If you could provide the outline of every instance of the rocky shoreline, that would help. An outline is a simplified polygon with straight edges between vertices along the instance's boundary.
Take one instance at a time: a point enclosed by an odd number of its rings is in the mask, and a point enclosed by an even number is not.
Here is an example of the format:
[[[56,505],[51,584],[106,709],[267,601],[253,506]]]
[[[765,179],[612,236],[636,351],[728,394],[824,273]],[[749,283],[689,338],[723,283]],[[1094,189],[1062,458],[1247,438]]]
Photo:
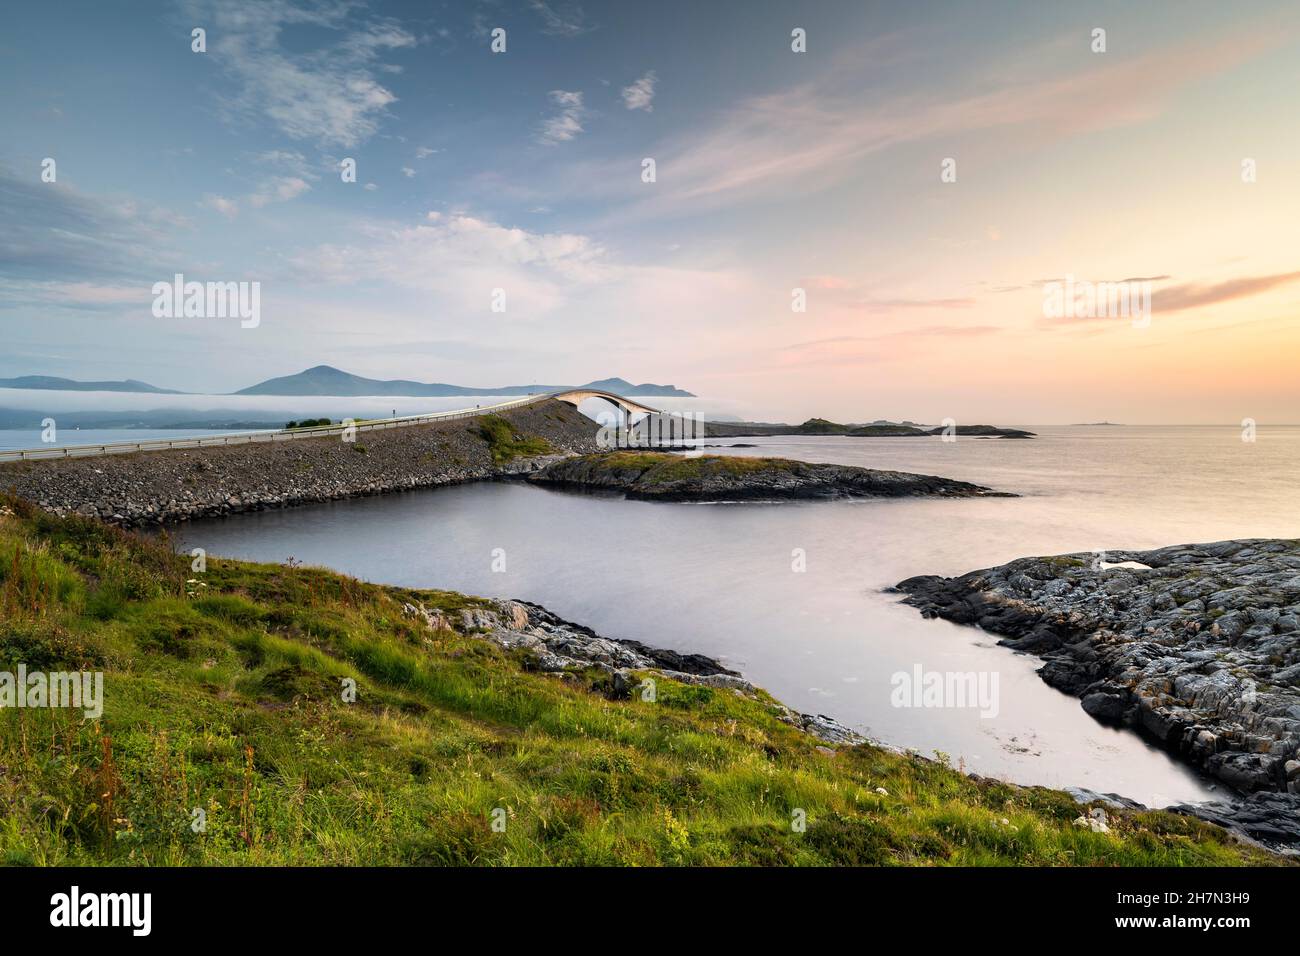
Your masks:
[[[869,739],[826,715],[801,713],[781,704],[736,672],[710,657],[651,647],[635,640],[605,638],[587,627],[564,620],[540,605],[520,600],[496,600],[487,607],[466,608],[454,615],[432,610],[417,602],[403,605],[403,614],[420,620],[433,632],[448,628],[480,637],[505,649],[525,653],[528,667],[569,679],[584,679],[594,669],[602,674],[593,687],[613,699],[623,699],[648,690],[636,674],[649,672],[688,685],[706,686],[765,701],[773,709],[778,719],[811,735],[826,744],[852,746],[865,743],[897,753],[904,752],[883,742]],[[1296,819],[1292,794],[1260,792],[1240,801],[1175,806],[1167,809],[1211,822],[1265,847],[1287,853],[1300,841],[1300,819]],[[1143,810],[1143,805],[1116,794],[1103,794],[1076,787],[1064,789],[1083,807]]]
[[[1115,551],[1026,558],[953,578],[919,575],[896,586],[922,614],[979,627],[1002,636],[1002,645],[1043,658],[1039,674],[1048,684],[1081,699],[1083,708],[1098,721],[1132,727],[1247,797],[1238,802],[1177,808],[1273,842],[1300,843],[1300,540],[1256,539],[1169,547],[1147,551]]]
[[[785,459],[730,456],[685,457],[654,452],[610,452],[558,460],[527,476],[530,482],[575,490],[617,492],[636,500],[679,501],[796,500],[862,497],[1014,497],[982,486],[941,477],[832,464],[803,462]]]
[[[594,423],[571,406],[552,399],[499,414],[520,434],[545,439],[556,455],[495,464],[479,418],[454,419],[423,425],[356,433],[354,442],[343,442],[338,436],[89,457],[35,460],[0,464],[0,490],[8,491],[58,515],[83,514],[125,527],[149,526],[194,519],[511,476],[537,468],[556,457],[596,451]]]
[[[1132,724],[1248,796],[1241,801],[1174,807],[1275,847],[1300,844],[1300,654],[1296,642],[1300,609],[1300,542],[1248,541],[1109,554],[1113,562],[1141,562],[1152,570],[1090,566],[1091,555],[1032,558],[958,578],[916,577],[898,585],[924,613],[1006,634],[1006,645],[1044,656],[1043,679],[1083,699],[1085,708],[1099,719]],[[541,485],[619,492],[643,500],[765,500],[911,496],[1010,497],[980,486],[933,476],[771,459],[622,452],[596,454],[593,423],[566,404],[548,401],[503,414],[518,436],[542,437],[554,453],[494,464],[492,445],[475,418],[358,434],[356,444],[330,438],[0,464],[0,487],[59,515],[77,513],[129,527],[479,480],[526,476]],[[600,671],[599,689],[615,698],[638,692],[634,671],[763,699],[780,719],[830,744],[861,744],[865,738],[829,717],[793,712],[714,659],[607,638],[524,601],[503,601],[464,610],[455,622],[416,603],[403,609],[433,630],[449,626],[527,655],[531,667],[579,680]]]
[[[505,649],[525,652],[531,668],[561,675],[576,675],[595,669],[605,675],[597,688],[612,698],[625,698],[645,690],[632,672],[652,672],[681,683],[733,691],[748,697],[757,697],[760,691],[750,682],[706,655],[654,648],[637,641],[609,639],[584,626],[564,620],[540,605],[518,600],[491,601],[491,607],[464,608],[455,619],[442,612],[431,610],[420,603],[404,603],[403,614],[423,622],[431,631],[450,629],[477,635]],[[828,716],[798,713],[772,700],[779,719],[799,728],[828,743],[857,744],[866,739]]]
[[[356,432],[354,442],[332,436],[87,457],[53,458],[0,463],[0,488],[58,515],[80,514],[125,527],[143,527],[414,489],[523,476],[557,488],[615,491],[635,499],[683,501],[766,500],[923,496],[958,497],[1009,496],[978,485],[935,476],[775,459],[716,455],[694,458],[659,452],[598,452],[596,424],[569,405],[551,399],[499,414],[519,438],[535,439],[547,453],[494,461],[494,448],[480,418],[457,419],[392,429]]]

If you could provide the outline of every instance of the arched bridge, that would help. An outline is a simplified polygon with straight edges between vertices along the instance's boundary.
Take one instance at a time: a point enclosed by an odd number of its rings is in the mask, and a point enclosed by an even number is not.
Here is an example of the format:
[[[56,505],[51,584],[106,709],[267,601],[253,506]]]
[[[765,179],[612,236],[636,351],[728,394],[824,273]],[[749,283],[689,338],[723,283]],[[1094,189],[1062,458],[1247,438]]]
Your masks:
[[[615,393],[602,390],[587,388],[582,388],[565,391],[550,393],[543,397],[565,402],[577,408],[581,402],[593,398],[600,398],[612,404],[623,411],[629,416],[634,413],[651,415],[662,414],[660,410]]]

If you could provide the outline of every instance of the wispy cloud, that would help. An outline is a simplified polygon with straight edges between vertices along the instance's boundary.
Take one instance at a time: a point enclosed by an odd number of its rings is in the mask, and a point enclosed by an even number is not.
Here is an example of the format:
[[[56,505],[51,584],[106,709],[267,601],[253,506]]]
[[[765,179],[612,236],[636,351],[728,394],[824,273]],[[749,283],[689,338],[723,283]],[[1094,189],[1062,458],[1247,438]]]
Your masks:
[[[802,280],[804,286],[816,291],[818,296],[839,306],[853,310],[882,311],[937,309],[965,309],[976,305],[976,299],[969,297],[916,297],[882,296],[856,280],[844,276],[829,274],[809,276]]]
[[[315,181],[321,177],[318,169],[311,164],[303,153],[293,150],[273,149],[254,154],[252,158],[256,163],[278,167],[286,173],[307,180]]]
[[[551,101],[558,109],[556,113],[544,121],[538,135],[538,141],[546,145],[554,145],[571,140],[584,131],[583,122],[587,114],[584,104],[583,92],[578,91],[553,90],[548,94]]]
[[[1145,276],[1135,276],[1117,280],[1095,279],[1088,279],[1095,284],[1110,284],[1125,283],[1158,282],[1171,279],[1171,275],[1165,274]],[[998,292],[1015,291],[1027,288],[1040,288],[1051,283],[1062,283],[1067,281],[1067,277],[1063,276],[1053,279],[1044,279],[1036,280],[1031,286],[1019,286],[996,288],[990,291]],[[1073,276],[1075,282],[1088,277],[1081,276]]]
[[[779,346],[770,353],[773,367],[788,368],[856,366],[895,360],[907,354],[923,354],[938,341],[981,338],[1004,333],[1004,328],[992,325],[955,325],[943,324],[904,329],[872,336],[849,335],[831,336]]]
[[[43,183],[34,177],[20,178],[0,168],[0,221],[6,224],[0,232],[0,277],[13,280],[76,282],[122,278],[137,279],[155,273],[159,263],[172,261],[176,236],[192,226],[189,221],[165,209],[127,198],[101,198],[89,196],[63,184]]]
[[[594,27],[588,25],[584,11],[577,3],[549,3],[544,0],[530,0],[530,6],[542,19],[542,32],[553,36],[575,37],[591,31]]]
[[[559,304],[568,286],[594,282],[605,274],[605,251],[586,236],[566,233],[536,233],[465,215],[446,216],[431,211],[423,224],[400,226],[368,221],[357,225],[355,243],[323,245],[293,259],[294,265],[309,278],[338,283],[387,282],[401,287],[438,294],[461,310],[485,311],[492,288],[505,288],[511,300],[526,303],[529,314],[546,313]]]
[[[237,201],[220,195],[208,194],[200,201],[200,206],[211,210],[229,219],[234,219],[238,214],[239,206]]]
[[[106,285],[83,282],[10,282],[0,277],[0,299],[4,304],[0,308],[33,307],[46,310],[53,308],[87,312],[119,312],[126,308],[134,307],[141,310],[151,299],[148,293],[150,286],[144,283],[123,285]]]
[[[260,208],[272,203],[289,201],[309,191],[311,187],[304,179],[294,176],[287,177],[277,177],[267,182],[255,193],[249,197],[249,204],[255,208]]]
[[[1007,331],[1001,327],[992,325],[932,325],[895,331],[873,336],[835,336],[793,343],[779,347],[779,351],[795,351],[816,350],[831,346],[857,345],[875,343],[889,339],[942,336],[979,337],[996,334]]]
[[[344,0],[329,0],[307,7],[284,0],[191,0],[186,8],[209,24],[211,57],[233,78],[238,91],[226,104],[236,114],[257,115],[274,122],[287,136],[352,148],[373,135],[385,110],[398,98],[375,77],[385,65],[377,61],[385,52],[416,45],[416,37],[389,19],[353,24],[354,5]],[[289,48],[280,41],[283,27],[307,25],[340,34],[337,42],[303,51]]]
[[[311,185],[302,176],[275,176],[263,181],[254,192],[240,199],[234,199],[224,196],[212,194],[206,194],[198,205],[218,213],[229,220],[237,217],[243,204],[257,210],[276,203],[288,202],[311,190]]]
[[[467,317],[488,315],[494,288],[506,291],[507,313],[492,316],[494,322],[509,322],[513,334],[525,334],[529,321],[563,313],[567,336],[589,335],[594,342],[607,334],[607,318],[612,314],[653,322],[670,341],[673,331],[700,334],[695,308],[753,310],[752,283],[747,276],[723,270],[669,267],[624,261],[591,237],[578,233],[537,231],[505,225],[472,215],[431,212],[418,224],[376,220],[360,220],[347,229],[348,240],[309,247],[290,257],[295,281],[312,288],[324,284],[352,287],[368,295],[383,288],[386,301],[411,302],[411,333],[429,329],[430,316],[446,318],[448,331],[462,331]]]
[[[1257,295],[1300,280],[1300,271],[1267,275],[1241,277],[1216,283],[1203,284],[1187,283],[1160,290],[1153,295],[1152,306],[1153,311],[1163,313],[1179,311],[1227,302]]]
[[[623,89],[621,94],[625,107],[629,110],[643,110],[649,112],[653,110],[653,102],[657,80],[657,74],[653,70],[648,72],[628,86]]]
[[[1260,295],[1300,281],[1300,271],[1245,276],[1214,282],[1186,282],[1153,291],[1151,297],[1152,313],[1158,315],[1198,309],[1214,305],[1224,304]],[[1077,315],[1066,318],[1041,319],[1037,325],[1046,330],[1059,330],[1066,326],[1083,326],[1093,324],[1114,324],[1114,319],[1104,314],[1099,316]],[[1121,280],[1091,280],[1093,287],[1143,283],[1155,283],[1171,279],[1170,275],[1135,276]],[[1049,283],[1066,281],[1064,280],[1041,280],[1026,288],[1041,288]],[[1074,281],[1078,282],[1085,278],[1076,276]]]
[[[1254,28],[1203,38],[1044,80],[1033,64],[1005,70],[994,89],[954,95],[951,89],[924,90],[881,98],[860,96],[862,65],[888,37],[873,39],[856,56],[837,59],[813,80],[789,90],[749,98],[720,116],[703,130],[678,136],[655,149],[662,169],[671,169],[674,190],[661,190],[642,204],[647,211],[698,210],[768,195],[827,188],[849,176],[864,157],[895,146],[941,136],[951,138],[975,131],[996,131],[1003,146],[1018,138],[1026,144],[1065,138],[1143,123],[1159,115],[1176,92],[1199,80],[1230,69],[1282,42],[1279,37]],[[590,183],[590,170],[579,174]]]

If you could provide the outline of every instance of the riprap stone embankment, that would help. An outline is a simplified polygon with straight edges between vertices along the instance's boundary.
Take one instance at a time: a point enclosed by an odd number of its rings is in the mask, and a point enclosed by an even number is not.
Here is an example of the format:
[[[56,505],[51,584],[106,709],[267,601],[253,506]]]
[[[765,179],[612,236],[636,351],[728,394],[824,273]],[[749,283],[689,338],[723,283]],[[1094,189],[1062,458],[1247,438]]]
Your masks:
[[[46,459],[0,464],[0,487],[59,515],[79,513],[124,526],[140,526],[495,478],[536,468],[549,459],[526,459],[494,465],[489,442],[481,433],[482,418],[474,417],[390,429],[357,432],[352,443],[337,436],[87,457]],[[557,456],[595,452],[596,424],[569,405],[552,400],[499,413],[520,435],[545,439]]]

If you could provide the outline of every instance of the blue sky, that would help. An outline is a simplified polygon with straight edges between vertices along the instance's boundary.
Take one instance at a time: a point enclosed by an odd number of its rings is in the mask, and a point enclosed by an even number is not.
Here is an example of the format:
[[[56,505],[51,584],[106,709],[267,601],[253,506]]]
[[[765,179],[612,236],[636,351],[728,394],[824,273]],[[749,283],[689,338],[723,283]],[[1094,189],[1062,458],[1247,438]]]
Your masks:
[[[6,226],[0,240],[0,373],[141,378],[163,386],[223,391],[322,362],[367,375],[484,385],[622,377],[673,383],[739,403],[756,417],[1054,420],[1300,420],[1285,354],[1295,345],[1297,178],[1297,14],[1285,4],[1148,4],[668,2],[183,2],[30,4],[10,11],[0,45],[0,207]],[[1125,323],[1044,323],[1037,284],[1067,273],[1095,278],[1158,277],[1155,322],[1139,336]],[[228,319],[154,319],[149,286],[177,272],[199,281],[260,281],[263,319],[255,330]],[[1243,157],[1258,158],[1262,174],[1247,188],[1237,173]],[[939,183],[942,158],[958,158],[958,182]],[[791,312],[792,288],[808,289],[808,312]],[[493,27],[508,31],[505,54],[488,50]],[[791,28],[807,30],[808,52],[791,52]],[[340,181],[341,159],[356,159],[358,182]],[[207,52],[191,52],[193,27],[207,30]],[[1107,29],[1106,53],[1090,49],[1090,31]],[[506,313],[490,311],[492,289],[506,289]],[[43,158],[57,161],[57,182],[40,181]],[[657,182],[641,181],[643,158],[656,159]]]

